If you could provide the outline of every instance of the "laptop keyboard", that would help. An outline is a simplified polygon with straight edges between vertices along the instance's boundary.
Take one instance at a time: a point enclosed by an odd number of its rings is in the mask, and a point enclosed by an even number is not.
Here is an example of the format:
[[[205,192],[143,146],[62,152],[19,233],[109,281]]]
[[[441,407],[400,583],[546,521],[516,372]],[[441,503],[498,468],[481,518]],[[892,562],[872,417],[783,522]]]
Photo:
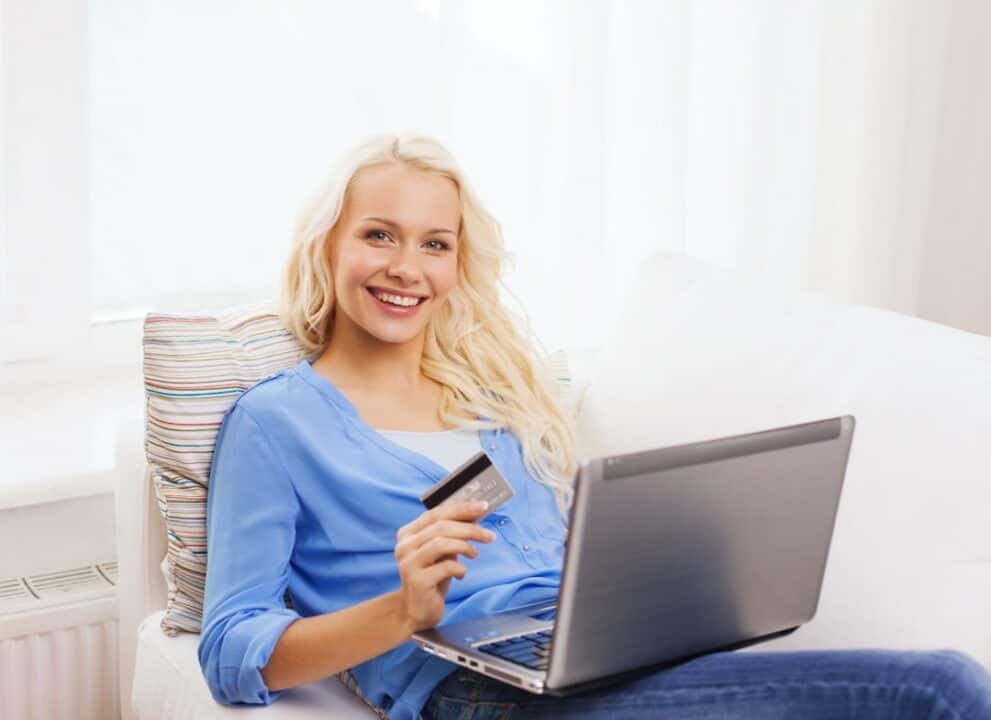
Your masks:
[[[479,650],[522,665],[538,670],[547,670],[552,630],[548,629],[486,644],[476,647]]]

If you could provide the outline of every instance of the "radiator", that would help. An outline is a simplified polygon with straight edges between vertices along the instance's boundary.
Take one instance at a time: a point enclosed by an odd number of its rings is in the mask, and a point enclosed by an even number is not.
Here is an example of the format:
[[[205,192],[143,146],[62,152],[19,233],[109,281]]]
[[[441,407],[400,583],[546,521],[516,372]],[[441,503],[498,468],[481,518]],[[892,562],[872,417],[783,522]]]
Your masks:
[[[118,691],[116,561],[26,577],[0,578],[0,720],[115,720],[120,717]]]

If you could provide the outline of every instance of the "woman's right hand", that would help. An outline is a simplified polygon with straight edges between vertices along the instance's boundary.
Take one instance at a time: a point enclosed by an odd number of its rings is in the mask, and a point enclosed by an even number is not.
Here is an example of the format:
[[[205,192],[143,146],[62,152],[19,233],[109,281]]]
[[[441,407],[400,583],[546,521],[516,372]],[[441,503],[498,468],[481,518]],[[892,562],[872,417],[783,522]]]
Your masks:
[[[486,512],[483,506],[476,501],[469,503],[445,503],[423,513],[413,521],[398,530],[395,554],[401,578],[400,595],[403,609],[412,631],[435,627],[443,617],[446,596],[452,577],[464,578],[467,568],[455,559],[459,553],[471,558],[478,556],[478,550],[467,541],[472,539],[488,543],[496,536],[475,522]]]

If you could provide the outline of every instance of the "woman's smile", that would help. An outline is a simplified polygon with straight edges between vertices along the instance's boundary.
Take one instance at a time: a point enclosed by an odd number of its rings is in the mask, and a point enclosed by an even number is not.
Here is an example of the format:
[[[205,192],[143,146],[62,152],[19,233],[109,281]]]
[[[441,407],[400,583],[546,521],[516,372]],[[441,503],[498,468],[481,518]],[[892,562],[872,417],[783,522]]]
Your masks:
[[[384,292],[370,288],[366,288],[373,302],[379,310],[392,317],[410,317],[416,314],[421,306],[426,302],[428,298],[422,297],[411,305],[401,304],[412,299],[394,294]]]
[[[460,197],[457,185],[450,178],[397,163],[385,163],[366,168],[354,178],[341,210],[341,215],[328,240],[336,290],[334,330],[335,342],[348,342],[342,338],[351,337],[363,347],[368,336],[397,347],[399,352],[418,357],[431,319],[445,303],[458,278],[458,229],[460,225]]]

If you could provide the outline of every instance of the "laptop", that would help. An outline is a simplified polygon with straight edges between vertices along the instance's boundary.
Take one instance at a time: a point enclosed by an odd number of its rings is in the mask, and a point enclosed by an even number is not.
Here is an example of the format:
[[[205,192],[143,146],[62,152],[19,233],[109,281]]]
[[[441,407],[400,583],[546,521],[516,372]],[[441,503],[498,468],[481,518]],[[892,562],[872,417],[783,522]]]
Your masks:
[[[855,424],[852,414],[770,430],[581,461],[577,472],[559,593],[554,600],[416,632],[411,638],[425,651],[532,693],[565,696],[634,678],[713,652],[733,650],[787,635],[814,617],[817,608]]]

